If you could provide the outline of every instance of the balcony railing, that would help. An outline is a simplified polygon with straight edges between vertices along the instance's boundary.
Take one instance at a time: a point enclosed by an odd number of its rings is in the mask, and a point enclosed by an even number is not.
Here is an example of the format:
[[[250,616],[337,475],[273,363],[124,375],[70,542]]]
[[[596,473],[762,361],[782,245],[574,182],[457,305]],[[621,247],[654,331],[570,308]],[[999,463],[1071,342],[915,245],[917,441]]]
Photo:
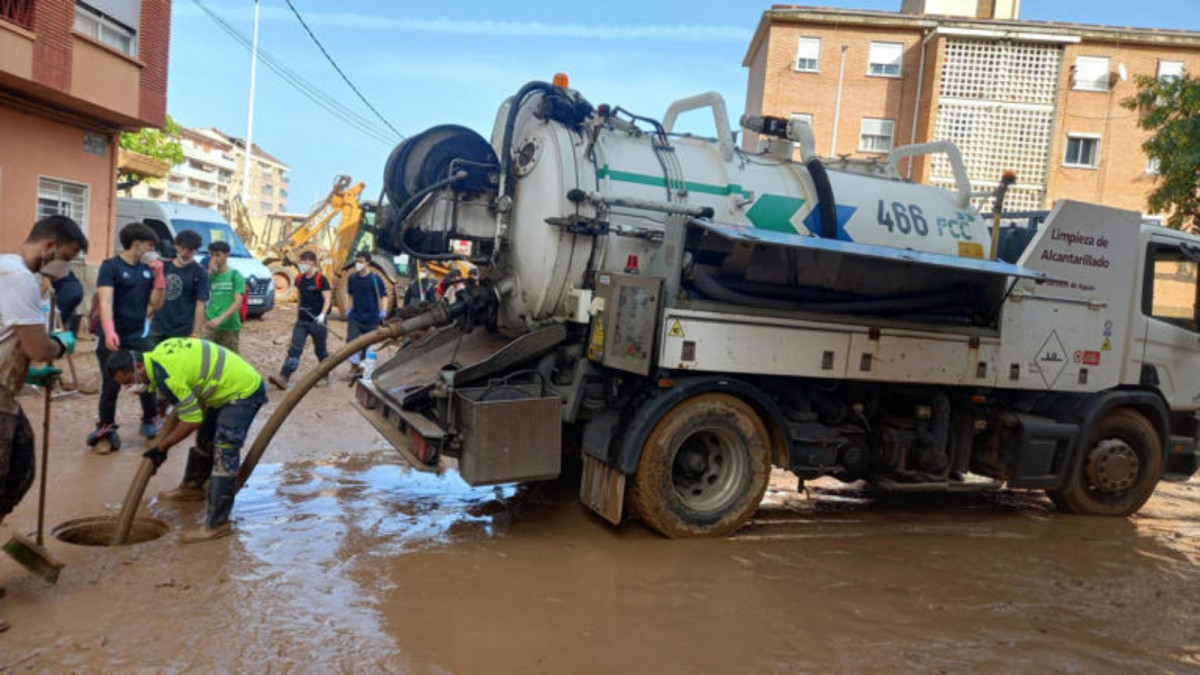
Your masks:
[[[33,30],[34,20],[34,10],[35,0],[0,0],[0,20],[7,21],[28,30]]]

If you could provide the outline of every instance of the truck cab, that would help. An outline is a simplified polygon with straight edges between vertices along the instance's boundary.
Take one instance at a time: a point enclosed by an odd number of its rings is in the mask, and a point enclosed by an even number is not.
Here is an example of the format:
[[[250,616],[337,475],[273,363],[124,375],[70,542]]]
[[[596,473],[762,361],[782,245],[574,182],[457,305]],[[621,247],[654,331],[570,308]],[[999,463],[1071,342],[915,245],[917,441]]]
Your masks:
[[[251,254],[235,231],[219,212],[213,209],[188,204],[144,199],[118,198],[118,231],[131,222],[143,222],[155,230],[160,239],[159,252],[165,258],[175,257],[174,238],[180,230],[191,229],[199,235],[203,243],[199,255],[206,260],[208,245],[214,241],[226,241],[230,247],[229,265],[241,273],[246,280],[248,299],[248,316],[259,317],[275,306],[275,291],[270,272],[260,261]],[[115,241],[119,244],[119,236]]]

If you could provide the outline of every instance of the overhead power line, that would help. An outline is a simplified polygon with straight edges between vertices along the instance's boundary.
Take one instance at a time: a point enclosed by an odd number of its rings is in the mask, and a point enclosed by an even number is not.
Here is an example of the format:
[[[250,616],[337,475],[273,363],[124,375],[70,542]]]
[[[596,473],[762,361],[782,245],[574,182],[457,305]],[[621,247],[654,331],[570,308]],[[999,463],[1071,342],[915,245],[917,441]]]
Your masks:
[[[260,48],[258,52],[259,59],[286,82],[318,106],[357,131],[385,145],[393,145],[402,140],[402,136],[382,127],[346,106],[289,68],[268,52]],[[200,0],[192,0],[200,9],[236,42],[249,51],[253,52],[252,41]]]
[[[326,49],[311,29],[293,4],[291,0],[284,0],[287,5],[306,32],[337,73],[358,97],[375,115],[385,125],[393,132],[402,138],[403,136],[375,107],[361,92],[350,79]]]

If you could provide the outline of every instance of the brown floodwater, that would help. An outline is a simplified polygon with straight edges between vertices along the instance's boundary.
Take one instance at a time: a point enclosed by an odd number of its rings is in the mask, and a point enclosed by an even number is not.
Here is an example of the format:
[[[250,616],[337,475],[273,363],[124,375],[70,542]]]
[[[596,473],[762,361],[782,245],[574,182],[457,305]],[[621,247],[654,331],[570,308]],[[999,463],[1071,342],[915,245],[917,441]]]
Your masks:
[[[878,497],[828,482],[797,493],[794,480],[777,472],[766,502],[749,526],[728,539],[681,541],[664,540],[633,522],[614,529],[581,507],[572,478],[537,486],[469,488],[452,471],[439,475],[411,471],[351,410],[346,388],[316,389],[287,424],[236,503],[234,536],[200,545],[181,546],[175,532],[196,523],[202,507],[150,503],[141,513],[167,523],[173,531],[157,541],[115,549],[47,543],[67,565],[57,586],[48,586],[6,558],[0,559],[1,617],[14,625],[0,636],[0,672],[190,671],[487,673],[1004,671],[1097,672],[1200,672],[1200,482],[1163,485],[1139,516],[1125,520],[1061,516],[1036,492]],[[51,464],[50,525],[88,516],[114,515],[140,458],[136,438],[114,456],[87,455],[81,445],[95,397],[58,401]],[[1,538],[33,526],[35,492],[0,527]],[[150,497],[179,480],[185,452],[174,452],[146,493]],[[134,428],[136,405],[122,400],[124,429]]]

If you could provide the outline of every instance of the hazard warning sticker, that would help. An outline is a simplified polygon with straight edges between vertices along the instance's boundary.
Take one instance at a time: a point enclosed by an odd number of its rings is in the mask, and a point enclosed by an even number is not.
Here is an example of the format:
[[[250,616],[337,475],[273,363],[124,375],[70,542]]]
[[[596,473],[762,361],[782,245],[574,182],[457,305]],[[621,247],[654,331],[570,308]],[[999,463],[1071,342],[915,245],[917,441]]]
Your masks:
[[[1051,388],[1066,366],[1067,358],[1065,348],[1056,331],[1052,331],[1047,337],[1035,358],[1035,364],[1047,388]]]
[[[684,329],[680,320],[675,319],[672,323],[668,332],[668,337],[675,337],[680,338],[685,337]]]

